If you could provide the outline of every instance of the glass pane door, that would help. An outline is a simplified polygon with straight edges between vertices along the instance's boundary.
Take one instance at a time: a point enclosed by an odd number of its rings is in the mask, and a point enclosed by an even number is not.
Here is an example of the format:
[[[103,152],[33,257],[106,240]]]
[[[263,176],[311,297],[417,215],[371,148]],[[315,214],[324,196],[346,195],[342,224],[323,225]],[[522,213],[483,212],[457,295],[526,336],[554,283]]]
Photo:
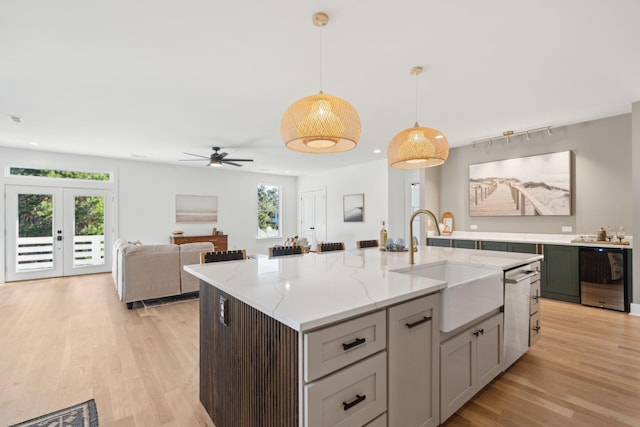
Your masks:
[[[62,214],[59,206],[62,202],[62,193],[61,189],[35,187],[7,186],[6,197],[6,227],[7,281],[26,280],[48,277],[62,276]]]
[[[108,203],[110,191],[106,190],[96,190],[64,188],[65,208],[64,216],[65,222],[65,229],[70,234],[65,239],[65,259],[64,276],[110,271],[110,251],[105,250],[108,246],[107,221],[109,204]]]
[[[7,186],[6,221],[6,281],[14,281],[63,276],[107,272],[111,270],[111,251],[105,250],[113,245],[109,226],[111,217],[110,210],[111,190],[103,190],[45,187]]]

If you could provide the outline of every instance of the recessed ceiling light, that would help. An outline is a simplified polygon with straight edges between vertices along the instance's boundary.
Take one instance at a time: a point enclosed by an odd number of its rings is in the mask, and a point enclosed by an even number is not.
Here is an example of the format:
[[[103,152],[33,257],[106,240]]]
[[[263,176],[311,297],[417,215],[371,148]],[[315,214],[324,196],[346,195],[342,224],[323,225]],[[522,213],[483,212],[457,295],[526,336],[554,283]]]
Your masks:
[[[288,170],[284,172],[287,174],[290,174],[290,171]]]
[[[21,124],[23,123],[23,119],[22,118],[18,116],[8,115],[8,116],[13,122],[17,124]]]
[[[36,142],[30,142],[29,144],[33,146],[39,146],[40,144]]]
[[[372,152],[376,154],[382,153],[381,152],[381,150],[380,149],[376,149]]]

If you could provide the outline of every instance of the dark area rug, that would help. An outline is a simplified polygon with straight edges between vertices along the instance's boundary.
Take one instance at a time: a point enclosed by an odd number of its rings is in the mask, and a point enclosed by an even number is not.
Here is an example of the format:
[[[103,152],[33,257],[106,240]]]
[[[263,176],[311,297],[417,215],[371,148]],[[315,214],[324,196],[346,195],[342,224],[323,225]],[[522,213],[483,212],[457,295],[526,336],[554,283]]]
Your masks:
[[[16,424],[8,427],[39,427],[43,426],[50,427],[98,427],[98,415],[96,405],[94,399],[63,409]]]

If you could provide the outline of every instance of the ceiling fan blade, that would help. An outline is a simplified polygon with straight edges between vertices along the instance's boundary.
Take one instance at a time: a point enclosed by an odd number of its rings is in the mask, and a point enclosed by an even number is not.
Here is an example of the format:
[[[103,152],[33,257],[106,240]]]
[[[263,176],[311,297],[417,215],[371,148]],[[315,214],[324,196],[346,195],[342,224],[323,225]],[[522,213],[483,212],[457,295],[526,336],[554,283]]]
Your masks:
[[[189,153],[185,152],[182,153],[185,154],[193,156],[198,157],[205,159],[209,159],[209,157],[208,156],[204,156],[196,154]]]
[[[198,159],[180,159],[177,161],[198,161],[209,160],[209,158],[202,158]]]
[[[228,165],[232,165],[237,167],[241,167],[244,165],[239,164],[229,161],[224,161],[223,163]]]
[[[228,161],[232,161],[239,162],[237,161],[244,162],[253,162],[253,159],[239,159],[229,158],[224,160],[225,162]]]
[[[222,159],[228,155],[228,153],[224,152],[220,153],[217,156],[218,159]]]

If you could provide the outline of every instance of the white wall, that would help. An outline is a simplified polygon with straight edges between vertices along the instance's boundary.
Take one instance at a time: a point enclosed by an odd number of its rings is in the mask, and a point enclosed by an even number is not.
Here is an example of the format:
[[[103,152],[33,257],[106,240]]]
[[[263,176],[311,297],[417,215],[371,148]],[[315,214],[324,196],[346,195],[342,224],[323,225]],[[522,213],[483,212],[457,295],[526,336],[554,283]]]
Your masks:
[[[627,114],[553,129],[553,135],[539,134],[532,135],[531,141],[525,142],[518,139],[507,145],[502,140],[494,142],[490,148],[487,144],[480,144],[473,150],[468,146],[452,149],[447,162],[441,167],[440,211],[451,211],[455,217],[456,230],[469,230],[470,224],[478,225],[477,231],[541,233],[561,233],[561,226],[568,225],[573,228],[572,235],[587,231],[594,232],[600,227],[624,225],[629,234],[633,233],[632,206],[632,166],[631,115]],[[469,164],[563,151],[573,151],[573,212],[571,216],[501,217],[470,217],[468,202],[468,168]]]
[[[129,240],[139,240],[148,244],[167,244],[172,231],[178,229],[184,230],[186,234],[210,234],[213,226],[229,235],[229,249],[246,249],[248,253],[266,253],[269,246],[282,243],[283,239],[256,240],[257,220],[257,203],[256,188],[259,183],[280,185],[282,192],[282,213],[283,236],[296,234],[297,224],[297,201],[298,193],[296,177],[260,174],[202,167],[193,167],[52,153],[33,150],[19,150],[0,147],[0,162],[4,171],[8,165],[47,168],[111,171],[117,174],[117,190],[119,202],[116,212],[119,229],[116,235]],[[218,197],[218,221],[214,223],[175,223],[175,194],[210,195]],[[0,282],[4,282],[5,262],[5,243],[3,238],[0,248]],[[0,183],[3,191],[8,180],[2,172]],[[4,196],[0,216],[0,223],[4,225]]]
[[[299,201],[301,192],[315,190],[326,189],[327,211],[327,241],[343,241],[348,249],[354,249],[356,240],[378,239],[382,220],[388,221],[388,184],[387,161],[382,160],[324,172],[302,176],[298,178]],[[343,195],[358,194],[363,192],[365,201],[364,214],[364,222],[344,222],[343,215]]]

